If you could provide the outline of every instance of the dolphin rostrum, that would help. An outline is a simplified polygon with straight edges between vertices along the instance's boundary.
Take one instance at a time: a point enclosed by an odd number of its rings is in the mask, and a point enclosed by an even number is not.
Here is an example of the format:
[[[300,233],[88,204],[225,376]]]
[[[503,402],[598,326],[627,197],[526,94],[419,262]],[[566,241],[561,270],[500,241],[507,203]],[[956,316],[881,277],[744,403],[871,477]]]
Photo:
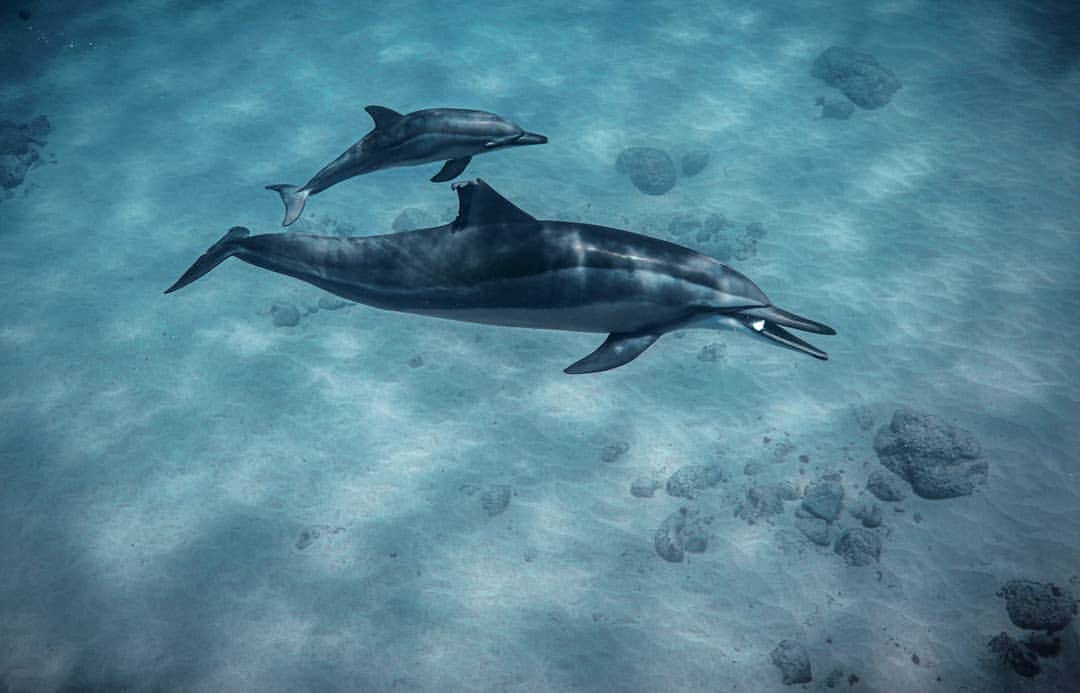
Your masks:
[[[492,113],[477,110],[455,109],[426,109],[404,115],[385,107],[372,105],[365,108],[375,123],[374,129],[317,173],[303,186],[281,184],[265,186],[279,193],[286,208],[283,226],[289,226],[301,215],[307,198],[349,178],[385,168],[415,165],[437,161],[447,162],[431,180],[437,182],[452,180],[463,172],[474,155],[504,148],[547,143],[545,136],[525,131],[514,123]]]
[[[564,370],[571,374],[605,371],[631,362],[665,333],[685,328],[733,328],[823,360],[828,355],[789,332],[785,327],[826,335],[836,334],[832,328],[777,308],[751,280],[713,258],[663,240],[618,229],[578,223],[536,220],[479,180],[455,184],[460,208],[455,221],[443,226],[368,237],[336,237],[286,233],[250,236],[247,228],[234,227],[204,253],[165,293],[170,293],[190,284],[230,257],[307,282],[346,299],[389,310],[495,325],[607,333],[607,339],[593,352]]]

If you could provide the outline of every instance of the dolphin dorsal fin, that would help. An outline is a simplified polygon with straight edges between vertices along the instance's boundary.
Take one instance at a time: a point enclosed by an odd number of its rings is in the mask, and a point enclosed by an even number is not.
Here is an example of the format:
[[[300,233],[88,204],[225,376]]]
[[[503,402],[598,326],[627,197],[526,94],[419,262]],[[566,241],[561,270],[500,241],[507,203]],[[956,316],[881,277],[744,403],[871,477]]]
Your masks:
[[[392,109],[376,105],[370,105],[365,107],[365,111],[371,116],[375,124],[375,129],[386,129],[392,126],[404,116]]]
[[[500,224],[536,224],[536,219],[503,197],[481,179],[459,183],[452,186],[459,196],[459,214],[451,225],[455,231],[468,226],[476,226]]]

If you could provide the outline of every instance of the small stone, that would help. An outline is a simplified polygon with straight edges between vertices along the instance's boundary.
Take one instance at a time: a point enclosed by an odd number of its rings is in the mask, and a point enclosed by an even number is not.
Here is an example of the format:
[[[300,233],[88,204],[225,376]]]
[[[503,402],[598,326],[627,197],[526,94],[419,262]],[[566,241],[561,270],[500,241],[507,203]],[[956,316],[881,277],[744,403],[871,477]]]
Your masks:
[[[424,364],[424,360],[422,355],[414,355],[408,360],[407,365],[413,369],[422,367]]]
[[[882,524],[883,518],[881,507],[874,502],[873,504],[862,504],[850,512],[853,516],[861,521],[863,526],[869,528],[876,528]]]
[[[279,327],[293,327],[299,324],[301,315],[296,306],[290,303],[275,303],[270,310],[274,326]]]
[[[834,688],[842,682],[844,678],[844,671],[838,668],[835,668],[831,670],[826,679],[826,687],[830,688]]]
[[[760,473],[765,467],[759,462],[749,462],[744,465],[743,473],[748,476],[754,476]]]
[[[811,74],[843,92],[856,105],[865,109],[875,109],[886,105],[891,99],[893,95],[902,85],[893,72],[879,64],[873,56],[847,47],[833,46],[824,51],[815,61],[812,67]]]
[[[662,486],[661,482],[654,479],[648,479],[643,477],[639,477],[633,481],[630,487],[630,492],[632,496],[640,498],[650,498],[654,496],[655,491]]]
[[[842,484],[837,480],[825,478],[810,484],[804,492],[803,507],[815,516],[829,522],[833,521],[840,515],[844,493]]]
[[[746,492],[746,501],[736,510],[736,516],[744,520],[749,524],[754,524],[775,515],[781,514],[784,510],[782,492],[777,485],[754,486]]]
[[[625,441],[619,441],[612,444],[606,445],[601,451],[601,461],[607,463],[611,463],[617,460],[628,452],[630,448],[630,444]]]
[[[350,303],[331,294],[322,294],[318,299],[317,304],[318,308],[331,311],[341,309]]]
[[[681,166],[683,174],[688,177],[696,175],[702,171],[707,165],[710,159],[710,153],[706,150],[696,150],[685,153],[681,161]]]
[[[616,170],[629,176],[631,181],[638,190],[649,195],[661,195],[671,190],[676,183],[676,171],[674,163],[669,155],[662,150],[650,147],[629,147],[620,153],[616,162]]]
[[[849,566],[863,567],[878,561],[881,551],[881,539],[877,534],[870,530],[862,528],[852,528],[844,531],[837,540],[833,550],[843,558]]]
[[[718,464],[709,464],[707,465],[687,465],[676,470],[668,480],[666,486],[668,494],[677,497],[692,499],[697,491],[705,490],[714,487],[720,483],[727,481],[726,474]]]
[[[316,540],[322,535],[319,527],[311,527],[301,530],[299,537],[295,545],[298,550],[303,550],[309,547]]]
[[[788,639],[781,641],[771,653],[771,661],[782,672],[783,685],[791,685],[808,683],[812,681],[811,665],[805,647],[799,642]]]
[[[839,119],[844,120],[849,119],[854,112],[856,107],[850,100],[836,99],[827,99],[821,98],[818,103],[821,108],[820,117],[824,119]]]
[[[669,562],[682,562],[685,552],[700,553],[706,551],[708,538],[706,526],[712,518],[703,518],[698,511],[683,507],[666,518],[654,535],[654,548],[659,556]]]
[[[867,490],[880,500],[886,502],[894,502],[903,500],[906,495],[903,479],[885,469],[877,469],[870,474],[866,484]]]
[[[718,361],[725,357],[726,348],[725,344],[718,342],[713,342],[702,347],[697,356],[697,360],[710,363]]]
[[[797,517],[795,521],[796,528],[806,536],[813,543],[820,546],[828,546],[830,542],[830,529],[828,523],[819,518],[813,517],[807,518]]]
[[[1069,591],[1051,583],[1042,583],[1024,580],[1014,580],[1009,582],[998,592],[998,596],[1006,599],[1006,607],[1010,620],[1018,627],[1030,630],[1042,630],[1052,633],[1065,628],[1077,613],[1078,604]]]
[[[506,510],[511,500],[512,490],[509,485],[496,485],[488,487],[481,495],[480,501],[482,509],[490,516],[498,515]]]

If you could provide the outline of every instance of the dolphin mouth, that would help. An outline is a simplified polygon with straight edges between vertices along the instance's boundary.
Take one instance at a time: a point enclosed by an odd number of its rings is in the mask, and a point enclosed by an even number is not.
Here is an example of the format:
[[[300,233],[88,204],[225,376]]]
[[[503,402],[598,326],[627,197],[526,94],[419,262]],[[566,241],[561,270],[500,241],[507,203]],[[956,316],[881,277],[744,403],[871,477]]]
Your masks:
[[[548,142],[548,138],[543,135],[535,133],[525,132],[512,143],[517,146],[545,144]]]

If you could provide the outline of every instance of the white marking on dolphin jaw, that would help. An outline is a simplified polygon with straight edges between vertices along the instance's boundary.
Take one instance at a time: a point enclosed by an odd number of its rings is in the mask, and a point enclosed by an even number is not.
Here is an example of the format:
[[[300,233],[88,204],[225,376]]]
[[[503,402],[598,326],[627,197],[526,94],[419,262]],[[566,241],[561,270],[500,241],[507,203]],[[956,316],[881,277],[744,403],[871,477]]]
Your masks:
[[[758,320],[750,323],[751,328],[757,332],[761,332],[764,328],[765,324],[765,320]]]

